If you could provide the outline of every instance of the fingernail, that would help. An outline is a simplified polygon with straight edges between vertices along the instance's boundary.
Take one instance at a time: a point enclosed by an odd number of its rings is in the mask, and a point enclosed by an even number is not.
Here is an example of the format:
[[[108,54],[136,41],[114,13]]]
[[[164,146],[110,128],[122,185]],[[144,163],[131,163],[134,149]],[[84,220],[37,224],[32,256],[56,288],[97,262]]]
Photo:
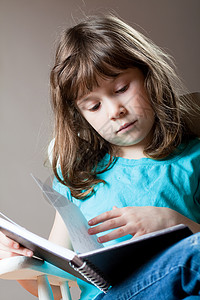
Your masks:
[[[89,230],[88,228],[88,233],[91,234],[93,233],[93,231],[91,227]]]
[[[19,244],[18,243],[14,243],[13,246],[13,248],[18,249],[19,248]]]
[[[102,237],[98,237],[97,240],[100,244],[101,243],[103,242],[103,238]]]
[[[31,256],[33,255],[33,252],[31,251],[26,251],[26,255],[30,257]]]
[[[89,225],[93,225],[93,220],[89,220],[88,223]]]

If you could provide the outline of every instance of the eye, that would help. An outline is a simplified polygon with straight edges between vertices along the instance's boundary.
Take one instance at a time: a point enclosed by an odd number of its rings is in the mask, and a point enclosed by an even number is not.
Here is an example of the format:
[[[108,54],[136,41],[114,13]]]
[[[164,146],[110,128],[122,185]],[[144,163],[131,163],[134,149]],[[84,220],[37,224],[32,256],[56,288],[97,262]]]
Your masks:
[[[128,89],[129,85],[130,84],[128,84],[124,86],[115,92],[116,94],[121,93],[123,93]]]
[[[88,109],[90,110],[88,111],[97,111],[100,107],[101,103],[100,102],[96,104],[92,107]]]

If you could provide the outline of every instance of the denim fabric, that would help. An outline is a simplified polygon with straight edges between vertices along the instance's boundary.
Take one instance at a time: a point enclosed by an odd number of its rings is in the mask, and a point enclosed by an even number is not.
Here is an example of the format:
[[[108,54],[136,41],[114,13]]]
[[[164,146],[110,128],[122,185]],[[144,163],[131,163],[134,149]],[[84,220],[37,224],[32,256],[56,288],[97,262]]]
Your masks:
[[[119,285],[111,288],[107,294],[102,293],[95,298],[95,300],[131,300],[129,299],[139,300],[143,299],[146,300],[150,299],[157,300],[176,300],[180,299],[195,300],[200,300],[200,233],[197,233],[181,241],[157,255],[146,264],[134,272],[132,275]]]

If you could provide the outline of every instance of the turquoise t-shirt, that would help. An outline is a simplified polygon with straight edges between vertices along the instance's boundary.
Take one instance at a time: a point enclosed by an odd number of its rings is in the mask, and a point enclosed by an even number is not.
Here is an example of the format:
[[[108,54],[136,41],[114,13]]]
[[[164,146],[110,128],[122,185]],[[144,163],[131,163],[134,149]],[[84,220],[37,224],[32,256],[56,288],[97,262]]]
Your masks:
[[[147,158],[142,158],[137,160],[131,159],[127,159],[119,157],[113,165],[112,168],[97,176],[106,181],[106,184],[100,183],[95,188],[95,193],[89,198],[85,200],[80,200],[72,197],[69,189],[56,180],[54,182],[54,189],[65,196],[76,204],[81,210],[88,220],[106,211],[112,210],[113,206],[121,207],[132,206],[145,206],[168,207],[191,219],[196,222],[200,223],[200,140],[194,139],[187,144],[186,147],[179,147],[184,149],[175,155],[172,155],[166,159],[160,160],[155,160]],[[80,300],[85,300],[94,299],[100,291],[96,288],[80,280],[77,280],[82,292]],[[130,238],[130,235],[126,237],[106,243],[105,246]],[[107,154],[103,160],[107,160],[109,156]]]

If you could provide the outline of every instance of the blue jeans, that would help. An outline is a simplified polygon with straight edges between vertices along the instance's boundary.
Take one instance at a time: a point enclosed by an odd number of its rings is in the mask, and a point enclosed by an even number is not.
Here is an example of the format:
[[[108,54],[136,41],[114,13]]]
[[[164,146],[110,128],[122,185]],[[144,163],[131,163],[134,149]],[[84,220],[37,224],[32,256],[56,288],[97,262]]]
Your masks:
[[[100,293],[94,300],[128,300],[132,299],[137,300],[158,300],[176,300],[180,299],[195,300],[200,300],[200,233],[197,233],[179,242],[157,255],[143,266],[138,269],[129,277],[123,282],[120,285],[112,287],[107,294]]]

